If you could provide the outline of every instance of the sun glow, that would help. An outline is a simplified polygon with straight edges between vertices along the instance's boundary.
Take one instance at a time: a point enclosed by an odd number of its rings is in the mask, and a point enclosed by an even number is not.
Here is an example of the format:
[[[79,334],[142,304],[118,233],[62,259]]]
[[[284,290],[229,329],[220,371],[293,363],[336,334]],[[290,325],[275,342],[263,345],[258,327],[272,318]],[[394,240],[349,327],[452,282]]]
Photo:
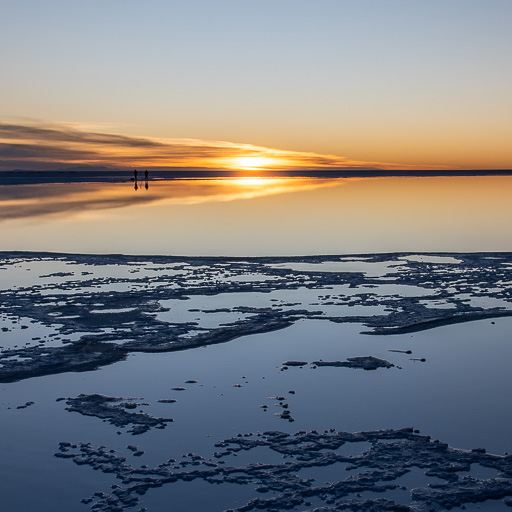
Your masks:
[[[246,157],[236,157],[232,159],[230,163],[230,167],[239,169],[250,170],[259,170],[264,169],[275,166],[277,162],[276,159],[266,157],[248,156]]]

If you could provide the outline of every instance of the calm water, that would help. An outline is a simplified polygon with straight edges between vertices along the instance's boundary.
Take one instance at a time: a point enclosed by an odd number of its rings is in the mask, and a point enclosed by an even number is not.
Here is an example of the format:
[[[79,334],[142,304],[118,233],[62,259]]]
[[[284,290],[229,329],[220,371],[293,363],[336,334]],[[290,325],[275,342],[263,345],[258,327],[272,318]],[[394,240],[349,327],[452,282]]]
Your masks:
[[[512,423],[507,395],[510,387],[509,362],[512,348],[507,337],[511,327],[510,319],[497,319],[495,326],[486,321],[444,327],[411,335],[365,337],[358,334],[362,327],[306,321],[278,332],[250,336],[224,344],[169,354],[134,354],[125,361],[95,372],[61,374],[1,385],[2,401],[0,412],[4,433],[0,445],[4,457],[0,461],[4,504],[12,511],[88,510],[79,500],[98,491],[109,492],[110,485],[122,483],[112,476],[53,457],[59,442],[91,442],[93,446],[105,445],[122,453],[134,467],[144,464],[154,467],[171,457],[178,458],[189,451],[209,458],[216,450],[212,443],[240,433],[276,430],[293,433],[302,430],[333,428],[354,431],[412,426],[453,446],[466,449],[484,446],[492,453],[510,452],[510,431]],[[65,402],[55,402],[60,396],[76,396],[81,393],[102,393],[111,396],[144,398],[144,411],[156,416],[173,417],[175,422],[164,430],[153,430],[141,436],[116,435],[117,428],[96,419],[65,411]],[[251,486],[211,485],[204,482],[182,483],[149,491],[140,504],[152,511],[165,511],[169,503],[186,512],[220,511],[245,503],[256,494]],[[338,359],[370,353],[391,360],[403,368],[370,372],[340,368],[295,368],[282,372],[279,367],[285,359]],[[281,454],[263,451],[227,459],[229,465],[243,465],[252,462],[283,463]],[[289,423],[273,415],[280,410],[269,397],[278,395],[286,397],[296,422]],[[329,481],[351,476],[329,468],[314,469],[307,476]],[[410,361],[408,355],[388,352],[397,348],[413,348],[415,355],[427,358],[427,363]],[[423,469],[407,484],[408,488],[426,485],[435,479],[426,478]],[[141,458],[133,457],[125,447],[133,443],[145,451]],[[508,510],[503,502],[489,503],[484,510]],[[35,405],[19,411],[16,406],[34,400]],[[157,403],[160,398],[177,398],[174,404]],[[186,392],[171,391],[173,386],[186,386]],[[201,500],[205,492],[210,498],[207,505]],[[198,384],[183,384],[187,379],[196,379]],[[269,404],[269,411],[262,410],[260,404]],[[400,501],[408,502],[406,492]],[[482,338],[487,340],[482,351]]]
[[[68,252],[190,255],[282,255],[337,254],[406,251],[512,251],[512,239],[507,235],[512,214],[512,177],[437,178],[371,178],[366,179],[256,178],[161,181],[150,181],[147,191],[142,183],[135,191],[133,181],[122,184],[94,183],[11,186],[0,187],[1,250],[43,250]]]
[[[305,319],[279,331],[245,336],[227,343],[173,353],[131,353],[127,359],[95,371],[49,375],[0,385],[0,475],[3,503],[11,512],[91,510],[79,500],[122,483],[115,476],[53,457],[61,441],[105,446],[127,457],[128,464],[154,467],[168,459],[192,452],[212,458],[215,442],[238,433],[335,429],[353,431],[412,426],[457,448],[484,447],[495,453],[511,452],[510,373],[512,319],[499,317],[393,336],[363,336],[366,326]],[[252,256],[413,252],[391,263],[345,258],[325,263],[280,263],[272,266],[298,271],[362,272],[369,277],[387,275],[391,281],[407,260],[452,265],[455,280],[461,260],[451,256],[424,256],[424,252],[512,251],[509,222],[512,217],[512,177],[465,178],[285,179],[229,179],[150,181],[147,185],[94,183],[0,186],[0,250],[144,254]],[[166,268],[146,262],[120,265],[93,263],[72,268],[65,262],[49,258],[11,263],[1,270],[0,295],[27,288],[66,305],[66,294],[81,293],[96,298],[89,315],[110,312],[109,294],[135,292],[153,286],[149,279],[130,287],[125,283],[109,283],[110,278],[128,279],[157,272],[169,274],[168,288],[174,287],[173,276],[194,273],[186,267]],[[323,294],[375,293],[382,302],[388,295],[413,293],[427,305],[443,306],[431,296],[425,300],[414,288],[390,283],[379,286],[353,288],[347,283],[311,290],[303,288],[269,293],[247,292],[200,295],[162,302],[169,310],[157,314],[165,322],[195,322],[206,330],[246,315],[230,310],[238,305],[261,307],[276,301],[305,301],[305,310]],[[252,485],[214,485],[195,480],[151,490],[132,511],[146,505],[148,512],[168,510],[170,506],[185,512],[217,512],[246,503],[257,494]],[[96,418],[68,411],[60,397],[75,397],[82,393],[138,399],[144,411],[158,417],[173,417],[175,421],[163,430],[154,429],[138,437]],[[16,316],[0,316],[0,346],[37,346],[43,336],[48,347],[59,346],[59,338],[50,338],[59,319],[49,317],[47,325],[35,322],[22,310]],[[384,358],[400,367],[369,372],[344,368],[296,368],[279,371],[284,360],[336,360],[369,355]],[[283,463],[281,454],[264,449],[227,457],[228,465],[244,465],[253,462]],[[306,476],[327,482],[346,478],[351,473],[330,466],[310,469]],[[329,314],[382,314],[385,304],[361,307],[324,306]],[[285,396],[295,421],[290,423],[273,414],[281,410],[270,397]],[[432,481],[419,469],[403,476],[407,489]],[[492,290],[469,289],[467,300],[491,300]],[[482,505],[485,510],[501,511],[509,509],[500,500]],[[138,459],[126,448],[133,443],[146,452]],[[401,497],[387,492],[385,497],[409,503],[408,490]],[[471,468],[486,478],[496,476],[486,468]],[[92,277],[105,279],[101,286],[87,284]],[[77,290],[67,290],[64,284],[78,282]],[[261,281],[261,276],[248,274],[247,280]],[[223,313],[199,312],[227,307]],[[412,350],[414,356],[389,350]],[[482,306],[509,307],[509,302]],[[177,399],[176,403],[162,403],[161,399]],[[225,274],[226,281],[242,279]],[[481,505],[468,505],[466,510],[475,510]],[[130,338],[130,323],[124,326]]]

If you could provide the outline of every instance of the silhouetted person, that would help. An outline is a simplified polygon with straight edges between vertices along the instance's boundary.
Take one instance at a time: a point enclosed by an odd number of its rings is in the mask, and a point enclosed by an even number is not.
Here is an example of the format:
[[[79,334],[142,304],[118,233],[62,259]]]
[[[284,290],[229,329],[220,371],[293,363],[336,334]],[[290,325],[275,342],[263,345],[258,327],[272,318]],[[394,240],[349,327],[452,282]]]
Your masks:
[[[138,178],[138,172],[136,168],[134,171],[134,189],[137,190],[139,189],[137,180]]]
[[[144,174],[145,176],[145,181],[148,181],[148,170],[146,169]]]

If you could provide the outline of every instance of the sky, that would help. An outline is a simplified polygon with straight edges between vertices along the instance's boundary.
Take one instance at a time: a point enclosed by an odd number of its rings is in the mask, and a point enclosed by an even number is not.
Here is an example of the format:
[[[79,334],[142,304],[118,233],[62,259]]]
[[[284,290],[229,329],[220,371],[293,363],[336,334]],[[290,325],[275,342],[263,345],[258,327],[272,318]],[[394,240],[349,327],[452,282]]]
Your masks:
[[[197,0],[86,0],[0,0],[0,56],[3,68],[0,83],[0,170],[56,168],[79,164],[115,166],[265,168],[357,167],[382,168],[512,168],[512,69],[510,65],[512,8],[511,0]]]

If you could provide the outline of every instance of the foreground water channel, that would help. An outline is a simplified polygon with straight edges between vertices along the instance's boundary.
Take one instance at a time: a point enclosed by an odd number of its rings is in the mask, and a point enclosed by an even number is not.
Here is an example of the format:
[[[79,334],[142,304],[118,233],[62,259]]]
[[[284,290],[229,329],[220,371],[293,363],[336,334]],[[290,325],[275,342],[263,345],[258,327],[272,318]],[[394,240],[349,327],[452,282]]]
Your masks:
[[[404,254],[295,258],[229,259],[3,253],[0,267],[2,307],[0,357],[2,435],[0,468],[4,502],[10,510],[108,510],[248,510],[253,509],[340,510],[381,510],[395,501],[416,510],[443,510],[446,504],[474,507],[486,496],[485,510],[505,510],[512,491],[507,457],[512,419],[509,406],[512,255],[504,253],[472,254]],[[372,369],[358,367],[369,355]]]

